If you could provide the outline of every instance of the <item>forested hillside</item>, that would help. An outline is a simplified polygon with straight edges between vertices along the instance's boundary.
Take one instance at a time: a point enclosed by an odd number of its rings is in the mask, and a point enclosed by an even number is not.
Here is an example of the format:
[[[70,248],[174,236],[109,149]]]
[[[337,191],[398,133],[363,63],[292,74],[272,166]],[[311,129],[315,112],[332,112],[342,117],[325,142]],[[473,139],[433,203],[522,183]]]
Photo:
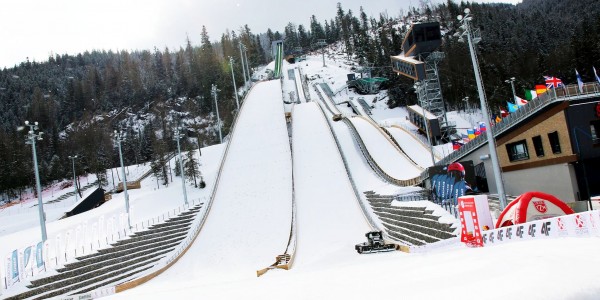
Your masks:
[[[271,61],[270,46],[272,40],[285,39],[286,53],[317,51],[316,41],[324,38],[329,45],[337,43],[347,56],[355,59],[357,65],[372,66],[373,75],[389,77],[389,103],[391,107],[416,103],[412,82],[391,72],[389,56],[401,54],[400,44],[411,23],[417,21],[439,21],[445,34],[441,50],[447,55],[440,67],[443,95],[450,109],[463,105],[462,98],[468,95],[473,103],[478,103],[475,82],[467,46],[452,36],[459,26],[456,17],[468,6],[474,16],[473,25],[481,29],[482,39],[478,46],[480,64],[489,104],[493,111],[511,98],[511,88],[503,81],[514,76],[518,94],[543,82],[542,75],[557,76],[567,83],[575,83],[575,68],[586,82],[593,80],[592,66],[600,67],[600,0],[524,0],[520,5],[460,3],[451,1],[432,7],[424,1],[397,16],[382,14],[370,17],[361,10],[357,12],[346,10],[339,4],[329,20],[318,21],[314,15],[304,24],[290,24],[283,28],[256,34],[247,26],[221,34],[214,42],[204,29],[200,37],[191,37],[178,49],[159,49],[117,52],[94,50],[76,55],[55,55],[42,62],[27,61],[0,72],[0,200],[15,199],[25,188],[33,186],[31,147],[25,144],[25,132],[15,130],[27,120],[38,122],[46,137],[38,143],[40,171],[43,183],[71,176],[69,155],[78,154],[83,157],[77,163],[77,173],[90,172],[101,174],[105,168],[117,166],[118,155],[114,148],[113,130],[123,130],[128,138],[123,144],[126,164],[153,161],[160,165],[162,155],[175,149],[172,133],[174,127],[184,124],[190,137],[198,138],[204,146],[218,142],[211,85],[218,85],[219,110],[226,134],[236,112],[229,57],[234,58],[234,72],[238,87],[243,84],[239,45],[245,45],[250,67],[255,68]],[[187,141],[183,148],[196,147]]]

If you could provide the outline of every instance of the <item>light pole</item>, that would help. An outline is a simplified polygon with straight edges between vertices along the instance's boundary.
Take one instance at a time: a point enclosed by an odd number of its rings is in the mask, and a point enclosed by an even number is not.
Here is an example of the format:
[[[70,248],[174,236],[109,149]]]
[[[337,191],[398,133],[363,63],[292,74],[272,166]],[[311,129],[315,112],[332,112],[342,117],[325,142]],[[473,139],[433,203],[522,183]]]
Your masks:
[[[512,89],[513,98],[513,102],[517,101],[516,100],[516,94],[514,85],[515,77],[511,77],[510,79],[505,80],[505,82],[510,84]]]
[[[423,121],[425,125],[425,129],[427,134],[432,162],[432,166],[435,166],[435,158],[433,152],[433,145],[431,135],[429,128],[429,123],[426,115],[425,108],[422,106]],[[427,85],[426,81],[417,81],[414,85],[417,94],[420,95],[423,88],[425,91],[426,98],[424,102],[428,104]]]
[[[244,46],[240,41],[239,45],[240,53],[240,57],[243,70],[243,74],[245,85],[243,86],[247,86],[246,72],[244,62],[244,58],[243,49],[242,49]]]
[[[233,59],[230,55],[229,59],[232,76],[234,91],[234,92],[236,99],[237,110],[239,111],[239,102],[237,90],[234,73],[233,68]]]
[[[465,102],[465,108],[468,113],[470,111],[469,106],[469,97],[467,96],[465,97],[461,100]]]
[[[75,196],[75,202],[77,202],[77,194],[78,194],[77,190],[77,186],[75,170],[75,163],[74,165],[75,160],[79,157],[76,155],[72,156],[68,156],[68,158],[72,160],[73,176],[73,181]]]
[[[216,112],[218,123],[219,133],[220,143],[223,143],[222,138],[221,126],[221,122],[219,114],[217,99],[217,93],[221,90],[218,90],[216,85],[214,84],[212,84],[211,93],[213,95],[215,103]]]
[[[465,31],[461,34],[467,36],[470,53],[474,70],[482,112],[484,117],[484,121],[486,128],[490,128],[490,130],[485,130],[488,143],[492,165],[500,203],[501,209],[506,208],[506,197],[502,180],[502,176],[498,160],[496,149],[496,144],[492,132],[492,128],[490,125],[485,95],[483,88],[476,52],[473,39],[475,38],[475,43],[481,40],[480,36],[476,36],[471,32],[470,23],[473,17],[470,13],[470,8],[464,9],[465,16],[460,15],[456,18],[462,23],[461,27]]]
[[[318,46],[323,46],[322,50],[323,62],[323,67],[326,67],[324,53],[325,55],[325,47],[327,44],[325,39],[319,39],[317,43]]]
[[[251,78],[251,74],[249,68],[249,62],[247,56],[247,50],[246,46],[242,44],[242,48],[244,49],[244,56],[246,64],[246,70],[248,78],[248,80],[251,84],[252,79]]]
[[[177,142],[178,156],[179,162],[179,166],[182,183],[182,186],[184,198],[184,202],[187,207],[188,205],[187,194],[186,190],[185,181],[185,177],[183,168],[183,164],[181,155],[180,144],[180,138],[184,137],[185,135],[181,132],[182,128],[181,127],[177,127],[174,133],[174,137]]]
[[[36,185],[38,197],[38,208],[42,239],[44,243],[47,239],[47,235],[45,221],[45,214],[43,208],[42,195],[39,172],[38,170],[37,155],[35,145],[35,140],[43,140],[42,136],[44,132],[35,133],[35,131],[39,129],[37,121],[32,124],[31,125],[29,121],[25,121],[25,125],[29,127],[26,144],[32,144],[32,150],[34,166],[34,170],[36,181]]]
[[[128,228],[131,228],[130,214],[129,201],[127,189],[127,180],[124,165],[121,147],[121,142],[126,139],[121,131],[117,132],[116,130],[114,131],[115,137],[115,141],[116,141],[118,145],[122,176],[123,180],[122,185],[123,183],[123,187],[125,202],[126,211],[128,224]]]

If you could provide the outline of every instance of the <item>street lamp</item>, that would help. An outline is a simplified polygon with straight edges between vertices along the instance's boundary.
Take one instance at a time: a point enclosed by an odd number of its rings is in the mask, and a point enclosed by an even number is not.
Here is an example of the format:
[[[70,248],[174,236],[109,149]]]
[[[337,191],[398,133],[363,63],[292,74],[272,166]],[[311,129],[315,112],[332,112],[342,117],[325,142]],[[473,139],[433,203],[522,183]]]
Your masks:
[[[29,121],[25,121],[25,125],[29,127],[26,144],[32,144],[32,150],[34,166],[34,170],[36,181],[36,185],[38,197],[38,208],[42,239],[44,243],[47,239],[47,235],[45,221],[45,214],[43,208],[42,195],[39,172],[38,170],[37,155],[35,145],[35,140],[43,140],[42,136],[44,132],[35,133],[35,131],[39,129],[37,121],[32,124],[31,125]]]
[[[325,61],[325,57],[324,56],[326,48],[324,47],[328,44],[327,43],[325,39],[319,39],[316,44],[323,47],[322,49],[323,63],[323,67],[326,67]]]
[[[218,90],[215,84],[212,84],[211,93],[213,95],[215,103],[216,113],[218,121],[219,134],[220,142],[221,143],[223,143],[222,138],[221,126],[221,122],[218,109],[217,97],[217,93],[221,90]]]
[[[181,127],[177,127],[174,133],[174,137],[177,142],[178,157],[179,161],[179,166],[182,183],[182,186],[184,198],[184,202],[186,206],[188,206],[187,193],[186,194],[185,179],[183,165],[180,148],[180,138],[185,137],[185,135],[181,132],[182,128]]]
[[[115,141],[117,142],[119,151],[120,160],[122,177],[123,177],[123,187],[125,202],[126,211],[128,224],[128,228],[131,228],[129,201],[129,199],[127,189],[127,180],[124,165],[121,147],[121,142],[126,139],[121,131],[117,132],[116,130],[114,131],[115,137]]]
[[[73,176],[73,181],[75,196],[75,202],[77,202],[77,184],[75,170],[75,163],[74,165],[75,160],[79,157],[76,155],[72,156],[68,156],[68,158],[72,160]]]
[[[432,162],[432,166],[435,166],[435,158],[433,152],[433,144],[431,134],[429,128],[429,123],[426,115],[425,108],[421,105],[422,111],[423,117],[423,121],[425,125],[425,129],[427,134]],[[425,94],[426,98],[424,102],[428,105],[429,101],[427,93],[427,82],[425,81],[417,81],[414,85],[417,94],[420,95],[422,89],[425,89]],[[422,105],[423,103],[420,104]]]
[[[506,208],[506,197],[502,180],[502,176],[498,160],[495,141],[492,132],[492,128],[489,121],[489,116],[484,92],[475,48],[473,44],[478,42],[482,39],[479,35],[479,31],[472,32],[469,22],[473,19],[469,8],[464,8],[465,16],[460,15],[456,18],[463,24],[460,26],[464,31],[459,35],[465,35],[467,36],[470,53],[474,70],[482,112],[484,117],[484,121],[486,128],[490,128],[490,130],[485,130],[488,143],[496,185],[497,187],[501,209]]]
[[[243,86],[247,86],[246,71],[244,63],[244,55],[243,50],[245,50],[245,47],[240,41],[239,46],[240,50],[240,54],[241,62],[243,70],[243,74],[245,85]]]
[[[242,48],[244,49],[244,56],[246,64],[246,70],[248,78],[248,82],[249,80],[251,84],[252,79],[251,78],[251,74],[249,68],[249,62],[247,56],[247,48],[246,46],[242,44]]]
[[[237,110],[239,111],[239,102],[237,88],[236,84],[235,79],[233,68],[233,59],[230,55],[229,59],[232,76],[234,91],[234,92],[236,99]]]
[[[467,111],[468,113],[470,110],[469,103],[468,99],[469,101],[469,97],[467,96],[465,97],[461,100],[465,102],[465,108]]]
[[[515,89],[514,85],[515,77],[511,77],[510,79],[505,80],[505,82],[510,84],[512,89],[513,99],[513,101],[516,101],[516,96]]]

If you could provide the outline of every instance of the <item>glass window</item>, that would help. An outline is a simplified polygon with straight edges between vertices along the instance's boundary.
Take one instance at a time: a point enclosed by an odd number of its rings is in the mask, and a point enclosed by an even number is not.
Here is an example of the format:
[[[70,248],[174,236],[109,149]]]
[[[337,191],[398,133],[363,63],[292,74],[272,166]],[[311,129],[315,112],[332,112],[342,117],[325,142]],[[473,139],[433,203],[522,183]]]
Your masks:
[[[543,157],[544,155],[544,150],[541,136],[538,135],[538,136],[533,137],[532,139],[534,147],[537,157]]]
[[[560,154],[561,152],[561,148],[558,133],[559,132],[555,131],[548,134],[548,138],[551,146],[552,152],[555,154]]]
[[[524,139],[520,141],[508,144],[506,146],[507,151],[510,162],[514,161],[525,160],[529,159],[529,156],[526,142]]]

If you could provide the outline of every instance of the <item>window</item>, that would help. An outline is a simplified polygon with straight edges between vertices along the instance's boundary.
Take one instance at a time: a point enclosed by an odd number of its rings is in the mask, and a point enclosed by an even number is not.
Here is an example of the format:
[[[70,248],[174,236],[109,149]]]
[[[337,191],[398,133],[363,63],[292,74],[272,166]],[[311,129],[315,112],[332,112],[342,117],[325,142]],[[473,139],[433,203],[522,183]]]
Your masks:
[[[543,157],[544,155],[544,150],[541,136],[538,135],[538,136],[533,137],[532,139],[534,147],[537,157]]]
[[[555,131],[548,134],[548,138],[551,146],[552,152],[555,154],[559,154],[561,153],[561,149],[560,144],[558,133],[559,132]]]
[[[594,145],[600,144],[600,120],[595,120],[590,122],[591,135],[592,139]]]
[[[509,159],[512,163],[514,161],[525,160],[529,159],[529,156],[526,142],[525,140],[521,140],[513,143],[507,144],[506,147]]]

